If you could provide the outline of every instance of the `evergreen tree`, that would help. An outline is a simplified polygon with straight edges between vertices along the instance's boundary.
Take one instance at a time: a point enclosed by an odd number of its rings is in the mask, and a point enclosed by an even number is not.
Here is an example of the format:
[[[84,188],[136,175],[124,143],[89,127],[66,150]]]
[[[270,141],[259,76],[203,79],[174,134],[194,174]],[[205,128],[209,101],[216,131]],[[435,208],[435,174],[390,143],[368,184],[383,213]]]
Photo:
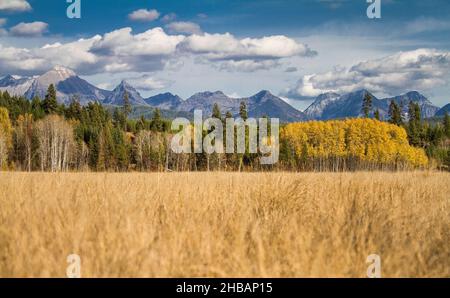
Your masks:
[[[51,85],[48,88],[47,93],[43,102],[42,101],[42,106],[45,113],[46,114],[54,114],[58,112],[59,107],[57,101],[56,94],[56,90],[53,84],[49,84]]]
[[[240,116],[244,121],[248,119],[248,116],[247,107],[245,103],[245,102],[242,101],[240,104],[240,109],[239,114]]]
[[[124,92],[123,101],[123,112],[126,118],[128,118],[131,113],[132,109],[131,104],[129,98],[128,92],[126,91]]]
[[[81,114],[82,108],[80,103],[77,97],[73,97],[68,107],[65,112],[66,118],[70,119],[81,120]]]
[[[368,93],[366,93],[364,97],[363,102],[362,111],[365,117],[368,118],[369,118],[370,112],[372,108],[372,96]]]
[[[126,131],[127,125],[127,118],[124,112],[118,108],[115,108],[113,114],[113,119],[116,127],[120,127],[122,129]]]
[[[418,146],[422,145],[422,131],[421,118],[420,107],[418,104],[411,101],[409,104],[408,109],[409,120],[407,128],[408,136],[409,141],[411,145]]]
[[[226,118],[233,118],[232,113],[229,111],[227,111],[225,117]]]
[[[375,119],[380,121],[381,119],[379,110],[377,109],[376,111],[375,109],[374,116]]]
[[[443,126],[446,136],[450,138],[450,117],[448,113],[445,113],[445,115],[443,121]]]
[[[31,110],[34,119],[37,120],[41,119],[45,117],[45,112],[42,106],[43,106],[42,102],[39,97],[34,97],[31,102]]]
[[[390,116],[389,122],[396,125],[400,126],[403,125],[403,120],[402,120],[400,107],[393,101],[391,101],[389,108],[389,118]]]
[[[150,129],[153,131],[160,131],[160,132],[164,131],[164,124],[161,118],[161,113],[159,109],[157,107],[154,111],[153,117],[151,122]]]

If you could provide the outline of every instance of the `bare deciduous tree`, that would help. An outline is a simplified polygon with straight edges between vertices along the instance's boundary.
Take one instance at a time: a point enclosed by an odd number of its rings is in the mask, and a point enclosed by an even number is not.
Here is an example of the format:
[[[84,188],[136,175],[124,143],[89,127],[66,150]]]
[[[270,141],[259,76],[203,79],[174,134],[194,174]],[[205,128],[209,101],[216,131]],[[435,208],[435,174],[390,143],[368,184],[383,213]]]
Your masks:
[[[62,118],[56,115],[51,115],[37,123],[37,128],[39,144],[39,153],[41,166],[41,170],[54,172],[59,171],[67,171],[75,150],[75,145],[72,126]]]

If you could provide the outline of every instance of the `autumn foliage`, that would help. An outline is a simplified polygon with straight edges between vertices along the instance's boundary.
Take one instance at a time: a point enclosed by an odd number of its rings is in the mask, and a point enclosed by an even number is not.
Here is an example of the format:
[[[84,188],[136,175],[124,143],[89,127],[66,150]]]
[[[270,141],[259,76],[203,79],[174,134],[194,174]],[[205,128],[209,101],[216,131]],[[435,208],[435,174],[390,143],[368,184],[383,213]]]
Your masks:
[[[401,127],[371,119],[346,119],[348,120],[330,121],[325,122],[317,121],[287,124],[282,130],[280,138],[285,162],[292,162],[297,166],[310,167],[322,169],[327,168],[335,169],[346,168],[359,168],[364,165],[368,167],[425,167],[428,163],[428,158],[423,150],[409,145],[406,131]]]

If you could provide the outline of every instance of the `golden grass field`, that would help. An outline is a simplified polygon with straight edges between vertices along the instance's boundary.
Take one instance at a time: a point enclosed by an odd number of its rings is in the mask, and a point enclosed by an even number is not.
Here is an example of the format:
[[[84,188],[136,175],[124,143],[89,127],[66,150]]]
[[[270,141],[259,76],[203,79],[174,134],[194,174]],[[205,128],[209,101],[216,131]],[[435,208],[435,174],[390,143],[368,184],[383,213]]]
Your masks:
[[[67,255],[75,253],[81,256],[81,273],[83,277],[366,277],[366,257],[371,254],[380,254],[382,277],[450,277],[450,173],[432,172],[376,173],[359,172],[355,173],[131,173],[120,174],[94,173],[0,173],[0,277],[66,277]]]

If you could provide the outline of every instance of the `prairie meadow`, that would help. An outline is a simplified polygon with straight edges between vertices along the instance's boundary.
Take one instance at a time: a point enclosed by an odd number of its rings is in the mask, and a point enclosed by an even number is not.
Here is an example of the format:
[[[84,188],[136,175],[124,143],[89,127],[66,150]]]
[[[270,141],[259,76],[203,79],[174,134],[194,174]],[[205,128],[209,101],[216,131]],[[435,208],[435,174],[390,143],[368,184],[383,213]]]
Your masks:
[[[380,256],[382,277],[450,277],[450,173],[419,171],[415,172],[280,173],[227,173],[223,172],[171,173],[40,173],[0,172],[0,277],[66,277],[67,255],[76,254],[81,258],[81,277],[365,277],[369,264],[365,262],[368,255],[375,254]]]

